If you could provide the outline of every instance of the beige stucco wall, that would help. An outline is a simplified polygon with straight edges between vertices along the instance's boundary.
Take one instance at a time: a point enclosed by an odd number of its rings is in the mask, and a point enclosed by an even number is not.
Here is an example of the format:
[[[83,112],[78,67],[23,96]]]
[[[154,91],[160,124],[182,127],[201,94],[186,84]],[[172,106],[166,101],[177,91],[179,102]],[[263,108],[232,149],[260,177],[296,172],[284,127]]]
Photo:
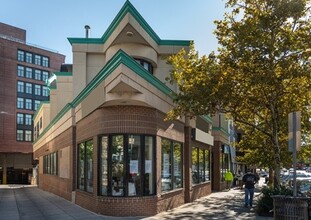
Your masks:
[[[71,76],[57,76],[57,88],[56,93],[57,104],[57,108],[56,110],[58,114],[62,109],[63,109],[66,104],[71,102],[73,98],[73,77]]]
[[[78,94],[85,88],[87,80],[86,71],[86,53],[84,52],[77,52],[73,51],[73,94],[73,98],[77,97]]]

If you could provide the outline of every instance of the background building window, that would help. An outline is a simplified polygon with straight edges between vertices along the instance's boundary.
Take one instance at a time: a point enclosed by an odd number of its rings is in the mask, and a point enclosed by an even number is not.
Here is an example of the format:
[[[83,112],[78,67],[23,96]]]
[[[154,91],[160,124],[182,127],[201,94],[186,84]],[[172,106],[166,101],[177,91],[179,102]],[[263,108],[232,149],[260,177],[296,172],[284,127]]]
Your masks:
[[[48,97],[49,93],[48,88],[46,86],[42,86],[42,96]]]
[[[183,178],[182,171],[182,147],[181,143],[180,143],[166,139],[162,139],[161,142],[162,155],[161,156],[161,176],[162,190],[163,192],[168,191],[182,187],[182,182]]]
[[[101,195],[116,196],[134,196],[155,195],[155,148],[154,137],[142,135],[124,134],[118,134],[120,135],[105,136],[101,137],[100,166],[100,189]]]
[[[28,68],[27,66],[26,71],[26,78],[30,78],[31,80],[32,76],[32,68]]]
[[[26,83],[26,93],[28,94],[32,94],[32,84],[30,83]]]
[[[17,124],[24,124],[24,114],[18,113],[17,114],[17,119],[16,117],[17,121]]]
[[[25,130],[25,141],[32,141],[32,131],[30,130]]]
[[[41,65],[41,56],[39,55],[35,55],[35,64],[37,65]]]
[[[32,125],[32,115],[28,114],[25,114],[25,125]]]
[[[17,134],[16,139],[18,141],[23,141],[24,140],[23,135],[24,137],[24,131],[22,130],[17,130]]]
[[[32,54],[28,52],[26,52],[26,62],[28,63],[32,63]]]
[[[34,110],[37,110],[39,108],[41,101],[37,100],[35,100],[34,103]]]
[[[39,85],[35,85],[35,95],[41,95],[41,86]]]
[[[42,66],[47,67],[49,67],[49,58],[47,57],[42,57]]]
[[[36,68],[35,73],[35,79],[37,80],[41,80],[41,70],[37,70]]]
[[[24,93],[24,82],[18,81],[17,84],[17,92]]]
[[[45,81],[49,78],[49,72],[46,71],[42,71],[42,81],[46,82]]]
[[[32,99],[25,99],[25,109],[32,110]]]
[[[24,77],[24,74],[25,70],[24,66],[18,66],[17,71],[17,75],[20,77]]]
[[[88,192],[93,192],[93,156],[94,152],[93,141],[91,140],[86,142],[78,144],[78,189]]]
[[[24,62],[25,59],[24,58],[25,54],[24,51],[18,50],[18,53],[17,57],[18,61]]]
[[[18,96],[17,101],[17,108],[19,109],[23,109],[24,107],[24,99],[23,98],[19,98]]]

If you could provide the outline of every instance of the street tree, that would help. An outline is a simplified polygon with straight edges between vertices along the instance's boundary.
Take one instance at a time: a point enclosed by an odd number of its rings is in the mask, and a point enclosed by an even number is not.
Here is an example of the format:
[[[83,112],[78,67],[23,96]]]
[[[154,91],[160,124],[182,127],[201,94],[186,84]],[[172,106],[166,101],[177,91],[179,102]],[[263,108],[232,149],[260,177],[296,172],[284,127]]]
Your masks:
[[[243,144],[250,149],[257,149],[259,157],[263,156],[259,151],[266,152],[273,162],[271,165],[275,172],[274,186],[278,189],[280,181],[280,167],[282,163],[282,154],[287,161],[288,157],[283,152],[287,151],[288,113],[299,110],[305,114],[309,113],[309,108],[304,108],[310,104],[311,92],[311,68],[310,64],[311,42],[310,0],[228,0],[226,6],[229,10],[222,20],[215,21],[216,27],[215,34],[220,45],[218,51],[200,57],[193,44],[188,52],[182,50],[177,54],[169,57],[168,62],[173,66],[169,79],[173,83],[177,83],[179,90],[174,97],[176,107],[168,113],[167,119],[172,119],[181,116],[211,115],[217,112],[225,113],[234,120],[237,126],[247,134],[243,139]],[[301,124],[308,124],[309,120],[304,120]],[[256,134],[256,138],[252,138],[251,133]],[[302,118],[307,119],[310,115]]]

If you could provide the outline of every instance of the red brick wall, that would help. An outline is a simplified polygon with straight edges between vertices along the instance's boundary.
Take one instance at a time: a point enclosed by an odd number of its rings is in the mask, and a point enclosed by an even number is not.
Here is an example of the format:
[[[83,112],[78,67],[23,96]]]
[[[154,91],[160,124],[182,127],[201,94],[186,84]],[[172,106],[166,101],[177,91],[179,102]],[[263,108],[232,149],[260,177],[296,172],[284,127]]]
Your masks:
[[[191,202],[195,201],[195,200],[208,195],[211,194],[212,191],[211,182],[207,183],[203,183],[198,185],[193,186],[191,193]]]
[[[124,198],[118,197],[100,197],[102,196],[94,197],[92,194],[84,192],[78,191],[76,193],[76,203],[79,205],[96,213],[111,216],[149,216],[157,214],[156,206],[157,202],[157,198],[155,196],[143,197],[122,197]]]
[[[12,37],[20,40],[24,42],[26,41],[26,30],[21,29],[16,27],[5,24],[0,22],[0,34],[3,35],[10,37]]]
[[[157,206],[157,211],[158,213],[166,211],[180,206],[184,204],[185,202],[184,195],[184,191],[182,190],[178,190],[168,193],[162,194],[158,201]]]

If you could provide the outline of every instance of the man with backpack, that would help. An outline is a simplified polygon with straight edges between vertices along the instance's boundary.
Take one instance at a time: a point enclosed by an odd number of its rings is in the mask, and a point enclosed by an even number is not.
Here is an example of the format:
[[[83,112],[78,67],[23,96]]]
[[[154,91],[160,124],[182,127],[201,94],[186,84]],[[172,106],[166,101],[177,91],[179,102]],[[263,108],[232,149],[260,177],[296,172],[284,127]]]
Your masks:
[[[248,169],[246,174],[244,175],[242,180],[245,186],[245,205],[243,206],[248,207],[248,206],[252,207],[253,203],[253,199],[254,193],[255,185],[259,180],[255,174],[251,173],[252,172]]]

